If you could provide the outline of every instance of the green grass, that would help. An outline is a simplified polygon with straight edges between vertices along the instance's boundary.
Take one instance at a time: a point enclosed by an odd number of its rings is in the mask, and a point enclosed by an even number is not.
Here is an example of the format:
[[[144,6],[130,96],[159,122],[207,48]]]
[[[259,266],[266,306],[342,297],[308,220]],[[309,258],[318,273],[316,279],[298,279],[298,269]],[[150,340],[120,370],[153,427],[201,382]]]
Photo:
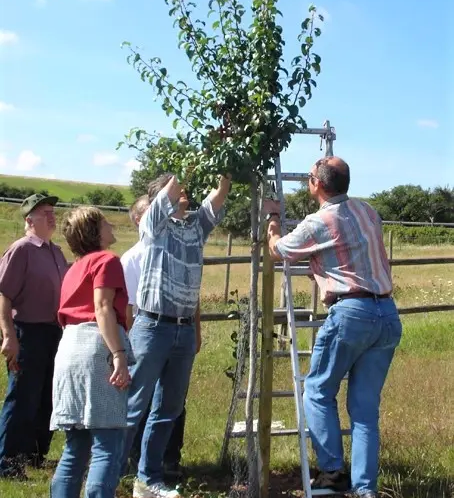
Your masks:
[[[100,184],[60,180],[27,177],[3,175],[0,175],[0,181],[15,187],[28,187],[37,190],[46,190],[52,195],[58,196],[62,202],[69,202],[72,198],[82,196],[88,192],[97,188],[102,188],[108,186],[107,184]],[[133,196],[128,186],[121,186],[115,185],[113,186],[123,193],[127,205],[133,202]]]
[[[454,412],[452,408],[454,387],[454,312],[403,316],[404,333],[384,390],[381,415],[382,445],[380,483],[384,498],[454,498]],[[237,327],[237,322],[203,322],[203,347],[195,362],[187,404],[187,420],[183,464],[191,469],[185,490],[188,495],[214,496],[229,492],[232,467],[222,470],[217,467],[231,395],[231,382],[223,371],[233,364],[231,334]],[[393,274],[397,288],[396,297],[399,307],[423,304],[454,303],[453,265],[395,267]],[[271,497],[294,494],[301,488],[296,437],[272,439],[272,462]],[[31,479],[27,484],[0,480],[0,496],[10,498],[45,498],[53,471],[29,471]],[[202,288],[202,311],[225,311],[230,307],[223,304],[224,267],[205,267]],[[112,248],[120,254],[135,242],[137,234],[131,227],[126,215],[119,213],[106,213],[116,226],[117,244]],[[400,246],[394,248],[396,257],[425,257],[453,255],[453,246],[427,247]],[[273,420],[283,421],[286,428],[295,427],[294,399],[276,399],[273,403]],[[19,223],[19,237],[22,233],[22,222],[10,221],[15,215],[14,208],[0,213],[0,249],[6,248],[16,236],[11,230],[12,224]],[[232,265],[230,289],[238,289],[240,296],[248,294],[249,265]],[[274,369],[274,389],[291,389],[291,369],[288,360],[276,359]],[[296,279],[294,287],[298,302],[308,301],[310,288],[306,278]],[[219,235],[212,238],[206,249],[206,255],[225,255],[224,239]],[[243,443],[236,441],[231,444],[232,458],[242,469]],[[61,433],[55,435],[49,457],[58,460],[63,444]],[[345,387],[339,397],[342,425],[347,426],[345,406]],[[117,497],[125,498],[131,496],[130,480],[124,480]],[[0,368],[0,399],[3,398],[6,381],[5,371]],[[233,254],[249,254],[249,247],[234,244]],[[240,402],[237,420],[244,420],[244,402]],[[57,234],[56,239],[70,256],[61,237]],[[277,304],[279,281],[277,277],[275,300]],[[347,455],[350,441],[346,437]]]

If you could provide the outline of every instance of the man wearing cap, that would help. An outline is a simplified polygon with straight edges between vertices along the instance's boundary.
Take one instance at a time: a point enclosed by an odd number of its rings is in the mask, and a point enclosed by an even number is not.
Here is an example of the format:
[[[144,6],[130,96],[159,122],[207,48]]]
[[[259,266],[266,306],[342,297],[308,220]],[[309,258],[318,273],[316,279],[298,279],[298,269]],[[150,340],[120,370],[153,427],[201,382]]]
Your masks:
[[[59,201],[57,197],[34,194],[23,201],[21,211],[25,221],[25,236],[13,243],[0,260],[0,327],[2,334],[1,354],[5,357],[8,371],[8,386],[0,418],[0,477],[25,478],[25,463],[31,463],[40,467],[49,449],[52,434],[49,430],[49,423],[52,410],[52,381],[55,356],[61,336],[61,330],[57,322],[57,312],[59,304],[61,283],[68,266],[61,249],[50,241],[56,227],[54,205]]]

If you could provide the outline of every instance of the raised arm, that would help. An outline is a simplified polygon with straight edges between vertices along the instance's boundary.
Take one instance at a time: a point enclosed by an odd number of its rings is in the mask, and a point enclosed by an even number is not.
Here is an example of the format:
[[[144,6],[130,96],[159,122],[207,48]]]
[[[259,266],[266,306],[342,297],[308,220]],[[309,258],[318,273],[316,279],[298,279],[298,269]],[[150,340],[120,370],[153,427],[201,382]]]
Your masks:
[[[214,190],[209,194],[208,199],[211,203],[214,214],[217,214],[221,209],[224,203],[229,192],[231,181],[231,175],[229,174],[226,176],[221,176],[217,190]]]
[[[139,226],[139,231],[146,234],[148,237],[153,238],[162,230],[168,218],[178,210],[178,202],[182,191],[182,187],[175,176],[173,176],[152,201],[149,207],[142,217]]]

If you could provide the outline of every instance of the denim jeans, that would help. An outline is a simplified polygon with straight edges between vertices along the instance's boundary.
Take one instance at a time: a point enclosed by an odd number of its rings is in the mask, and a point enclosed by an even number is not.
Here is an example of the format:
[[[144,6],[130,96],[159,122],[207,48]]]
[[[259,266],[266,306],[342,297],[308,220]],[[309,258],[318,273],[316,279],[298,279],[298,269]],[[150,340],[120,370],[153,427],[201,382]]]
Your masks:
[[[66,444],[62,455],[51,483],[51,498],[79,498],[86,469],[91,457],[91,461],[85,487],[85,498],[114,498],[120,475],[121,457],[123,453],[124,433],[125,429],[73,429],[66,432]]]
[[[19,343],[19,354],[18,359],[19,373],[8,371],[8,384],[4,403],[0,416],[0,476],[7,476],[23,470],[26,461],[30,458],[35,458],[39,461],[46,455],[49,449],[53,433],[49,429],[49,424],[52,411],[52,383],[55,357],[62,334],[60,327],[55,324],[36,324],[20,322],[14,323]]]
[[[128,429],[125,438],[123,465],[124,469],[139,424],[151,401],[151,410],[146,422],[142,443],[137,478],[148,485],[162,481],[163,477],[162,461],[176,420],[183,410],[196,350],[195,331],[194,325],[181,325],[165,322],[160,322],[142,315],[137,315],[129,336],[136,363],[130,370],[132,381],[129,389],[128,410]]]
[[[343,448],[336,398],[343,378],[348,372],[347,407],[351,423],[352,435],[351,476],[353,489],[360,495],[370,491],[377,491],[377,483],[379,459],[379,410],[381,393],[395,350],[401,339],[402,327],[394,301],[390,298],[384,299],[365,298],[342,300],[330,307],[328,317],[318,332],[311,360],[310,371],[305,381],[303,400],[307,424],[320,469],[324,471],[340,470],[344,467]]]
[[[184,407],[182,412],[179,417],[175,420],[173,429],[164,454],[163,463],[171,467],[179,465],[181,460],[181,451],[183,447],[186,415],[186,408]],[[142,440],[145,428],[146,422],[151,411],[151,407],[149,406],[141,420],[136,433],[129,457],[129,469],[135,469],[134,473],[137,471],[138,463],[140,459]]]

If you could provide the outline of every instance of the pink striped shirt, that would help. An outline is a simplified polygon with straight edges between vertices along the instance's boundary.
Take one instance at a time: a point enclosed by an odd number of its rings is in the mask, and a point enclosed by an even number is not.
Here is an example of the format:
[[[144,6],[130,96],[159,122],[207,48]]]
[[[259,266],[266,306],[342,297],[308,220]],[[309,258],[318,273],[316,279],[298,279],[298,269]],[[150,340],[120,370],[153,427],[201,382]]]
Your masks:
[[[346,195],[340,195],[330,199],[323,204],[318,212],[307,216],[292,232],[278,240],[276,249],[284,259],[293,262],[309,258],[309,265],[320,288],[322,301],[327,304],[333,303],[338,295],[364,291],[376,294],[386,294],[392,292],[392,284],[390,267],[384,245],[381,220],[377,212],[367,203],[357,199],[351,199]]]

